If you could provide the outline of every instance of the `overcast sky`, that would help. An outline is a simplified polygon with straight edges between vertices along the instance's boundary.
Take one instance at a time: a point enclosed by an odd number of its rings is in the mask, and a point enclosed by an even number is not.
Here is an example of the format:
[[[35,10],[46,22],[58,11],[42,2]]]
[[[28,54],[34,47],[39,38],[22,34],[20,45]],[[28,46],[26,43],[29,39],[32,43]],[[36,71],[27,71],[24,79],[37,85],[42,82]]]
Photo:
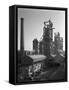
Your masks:
[[[37,38],[39,41],[43,33],[44,21],[48,21],[50,18],[53,23],[53,27],[55,28],[53,31],[53,37],[55,32],[59,32],[61,37],[63,37],[63,48],[65,51],[65,11],[51,10],[45,10],[35,9],[31,9],[19,8],[18,11],[18,51],[20,48],[20,18],[23,17],[24,19],[24,49],[27,50],[32,50],[33,49],[32,46],[32,42],[34,38]]]

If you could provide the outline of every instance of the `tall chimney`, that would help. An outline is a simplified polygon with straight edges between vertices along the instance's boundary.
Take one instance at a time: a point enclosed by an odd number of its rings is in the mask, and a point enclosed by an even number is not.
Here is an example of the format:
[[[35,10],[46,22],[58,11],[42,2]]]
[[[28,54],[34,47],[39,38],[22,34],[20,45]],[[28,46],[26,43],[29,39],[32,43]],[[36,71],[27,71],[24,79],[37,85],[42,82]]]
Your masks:
[[[24,30],[23,32],[24,24],[24,18],[21,18],[21,30],[20,37],[21,35],[20,40],[20,48],[22,55],[24,51],[24,36],[23,38],[24,34]]]

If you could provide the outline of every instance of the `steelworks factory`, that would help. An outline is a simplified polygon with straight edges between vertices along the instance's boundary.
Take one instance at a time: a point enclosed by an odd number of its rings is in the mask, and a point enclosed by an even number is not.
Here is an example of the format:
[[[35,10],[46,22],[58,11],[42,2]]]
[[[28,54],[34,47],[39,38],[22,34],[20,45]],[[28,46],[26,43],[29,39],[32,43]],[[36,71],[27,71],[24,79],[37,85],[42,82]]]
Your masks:
[[[37,39],[38,38],[34,38],[33,42],[32,40],[33,44],[33,49],[32,51],[28,51],[24,50],[24,39],[23,35],[24,37],[23,33],[24,35],[23,31],[24,25],[23,26],[24,22],[24,18],[21,18],[21,33],[20,38],[21,36],[20,41],[20,51],[18,51],[18,81],[23,82],[21,81],[30,79],[35,81],[36,80],[47,80],[49,79],[48,76],[51,78],[50,76],[53,72],[53,70],[56,70],[56,67],[59,66],[60,63],[61,65],[64,60],[63,42],[63,38],[61,36],[60,38],[60,33],[58,32],[54,34],[54,41],[53,38],[53,29],[56,29],[54,28],[53,28],[53,24],[51,20],[45,21],[44,24],[42,37],[41,37],[39,42]],[[27,72],[27,76],[26,78],[25,72],[22,71],[25,71],[26,68]],[[54,64],[55,60],[57,63],[58,64]],[[48,72],[48,73],[45,72],[49,71]],[[52,61],[53,63],[51,63]],[[50,69],[51,68],[53,69]],[[63,78],[64,80],[64,77]]]

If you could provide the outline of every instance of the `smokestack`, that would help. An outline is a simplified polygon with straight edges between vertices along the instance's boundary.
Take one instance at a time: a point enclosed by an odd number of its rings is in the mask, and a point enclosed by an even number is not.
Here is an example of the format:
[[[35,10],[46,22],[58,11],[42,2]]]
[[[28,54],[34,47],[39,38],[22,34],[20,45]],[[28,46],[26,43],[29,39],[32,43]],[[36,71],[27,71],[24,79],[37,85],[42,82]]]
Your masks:
[[[24,36],[23,38],[24,32],[23,30],[24,26],[24,18],[21,18],[21,31],[20,36],[21,34],[20,42],[21,40],[20,45],[20,49],[23,55],[24,49]]]

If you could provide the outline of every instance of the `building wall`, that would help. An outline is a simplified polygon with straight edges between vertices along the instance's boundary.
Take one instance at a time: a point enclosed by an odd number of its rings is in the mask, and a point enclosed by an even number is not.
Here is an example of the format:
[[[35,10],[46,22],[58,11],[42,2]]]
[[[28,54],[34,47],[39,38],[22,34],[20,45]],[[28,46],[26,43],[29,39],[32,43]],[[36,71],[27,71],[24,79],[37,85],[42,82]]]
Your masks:
[[[60,37],[60,33],[58,32],[59,33],[55,33],[54,40],[55,47],[55,51],[59,50],[63,50],[63,39],[64,38]]]

